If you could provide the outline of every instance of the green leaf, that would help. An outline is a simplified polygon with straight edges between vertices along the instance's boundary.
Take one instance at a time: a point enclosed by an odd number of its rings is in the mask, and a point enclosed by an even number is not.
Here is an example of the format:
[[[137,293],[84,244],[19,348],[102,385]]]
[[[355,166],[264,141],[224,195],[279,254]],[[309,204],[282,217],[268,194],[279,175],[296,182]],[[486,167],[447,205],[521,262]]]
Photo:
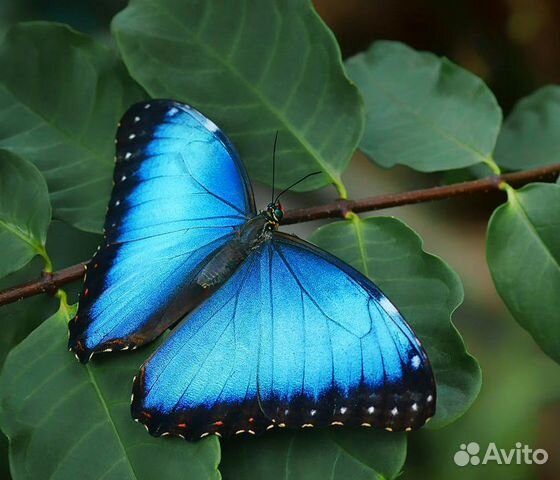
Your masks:
[[[353,215],[352,220],[336,222],[320,228],[310,237],[313,242],[355,267],[376,283],[398,308],[420,339],[427,352],[434,370],[437,386],[437,403],[436,414],[430,423],[429,427],[441,427],[455,420],[469,408],[478,394],[481,384],[481,375],[479,366],[475,359],[466,352],[462,339],[450,320],[452,314],[462,302],[463,296],[462,284],[456,273],[440,259],[423,251],[421,240],[415,232],[395,218],[383,217],[374,217],[363,220]]]
[[[0,426],[10,440],[10,462],[14,478],[82,478],[86,472],[88,478],[121,479],[172,479],[179,478],[218,479],[219,444],[215,437],[191,445],[179,439],[153,438],[130,418],[129,403],[132,379],[148,352],[144,349],[140,352],[115,356],[107,360],[100,359],[85,366],[78,363],[67,350],[67,324],[74,310],[63,305],[56,314],[46,321],[9,354],[0,379]]]
[[[353,57],[346,62],[347,71],[352,80],[358,85],[364,98],[366,107],[366,129],[360,147],[373,161],[384,167],[391,167],[397,164],[406,165],[414,169],[427,172],[454,169],[487,161],[493,150],[501,121],[501,111],[494,96],[481,79],[446,59],[424,52],[418,52],[398,42],[379,41],[374,43],[369,50]]]
[[[57,311],[57,300],[47,295],[38,295],[27,299],[0,307],[0,372],[9,352],[43,321],[45,317]],[[0,282],[0,289],[8,288],[36,278],[41,270],[42,262],[37,258],[32,261],[24,268],[3,278]],[[9,474],[8,453],[8,441],[4,434],[0,433],[0,478],[5,479],[11,478]]]
[[[11,349],[31,333],[43,320],[46,316],[54,314],[57,310],[57,299],[45,294],[36,296],[11,304],[2,306],[0,312],[0,369],[3,365],[6,357]],[[95,249],[102,237],[79,231],[56,220],[50,224],[47,239],[47,250],[52,261],[54,270],[58,270],[87,259]],[[37,258],[22,269],[3,278],[0,282],[0,289],[8,288],[37,278],[41,269],[41,262]],[[9,478],[8,457],[8,441],[5,436],[0,434],[0,478]],[[74,299],[77,299],[77,292],[81,287],[81,281],[65,286]]]
[[[261,438],[237,438],[222,443],[223,459],[220,468],[226,479],[252,480],[269,479],[295,480],[352,479],[391,479],[397,477],[401,470],[406,456],[406,434],[380,431],[342,428],[334,429],[269,432]]]
[[[21,341],[47,317],[57,311],[58,300],[47,294],[42,294],[0,307],[0,332],[0,369],[10,350]],[[59,270],[88,259],[102,239],[101,235],[95,235],[77,230],[59,221],[54,220],[49,227],[46,248],[52,261],[54,270]],[[40,276],[41,264],[37,259],[18,271],[1,279],[0,286],[1,290],[35,280]],[[73,300],[77,300],[77,294],[83,283],[75,282],[64,287]]]
[[[11,304],[0,306],[0,331],[2,332],[0,336],[0,370],[8,354],[12,348],[20,342],[43,321],[45,317],[56,312],[58,303],[57,300],[48,295],[38,295]],[[25,267],[18,271],[4,278],[0,282],[0,290],[6,289],[38,278],[41,270],[41,263],[38,259],[31,262]]]
[[[487,260],[496,288],[516,321],[531,334],[541,349],[555,361],[560,363],[560,323],[558,322],[560,309],[560,185],[540,183],[526,185],[519,192],[508,186],[508,202],[496,209],[489,222],[487,237]]]
[[[543,166],[560,162],[560,86],[544,86],[518,102],[504,123],[497,142],[494,158],[500,166],[512,170],[519,170]]]
[[[114,151],[114,135],[119,118],[129,105],[143,98],[143,94],[128,76],[123,66],[113,53],[90,38],[61,25],[36,22],[17,25],[9,30],[0,49],[0,146],[34,163],[46,178],[55,216],[64,220],[81,229],[92,231],[101,231],[111,187]]]
[[[298,186],[303,191],[333,183],[343,197],[346,193],[340,177],[356,147],[362,132],[363,116],[359,94],[344,74],[337,44],[333,36],[314,11],[309,0],[273,0],[226,2],[211,2],[191,0],[132,0],[127,8],[114,18],[112,29],[125,62],[132,75],[152,96],[174,98],[193,105],[221,126],[234,143],[251,175],[263,182],[271,182],[271,156],[275,132],[279,132],[277,156],[278,185],[285,186],[312,171],[321,170],[324,175],[314,177]]]
[[[50,269],[50,263],[45,250],[47,231],[51,218],[51,207],[49,201],[47,186],[40,172],[30,163],[4,150],[0,150],[0,278],[23,267],[36,255],[42,256],[45,260],[47,269]]]

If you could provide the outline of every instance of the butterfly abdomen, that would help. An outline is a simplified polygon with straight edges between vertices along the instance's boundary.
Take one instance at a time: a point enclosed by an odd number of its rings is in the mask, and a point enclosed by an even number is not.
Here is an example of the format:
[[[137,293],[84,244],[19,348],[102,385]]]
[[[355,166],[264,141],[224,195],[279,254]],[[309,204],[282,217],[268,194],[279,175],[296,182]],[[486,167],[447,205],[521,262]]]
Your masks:
[[[247,257],[253,248],[261,243],[265,240],[265,228],[267,221],[265,217],[258,215],[247,221],[238,231],[234,239],[219,250],[214,255],[201,270],[196,279],[196,283],[205,288],[219,285],[229,278],[232,274]]]

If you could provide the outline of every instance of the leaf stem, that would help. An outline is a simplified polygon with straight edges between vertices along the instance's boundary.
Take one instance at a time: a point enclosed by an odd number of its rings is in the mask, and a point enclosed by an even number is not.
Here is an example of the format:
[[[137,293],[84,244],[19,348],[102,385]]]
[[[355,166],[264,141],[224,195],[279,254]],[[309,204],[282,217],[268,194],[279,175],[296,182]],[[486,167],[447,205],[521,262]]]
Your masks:
[[[520,185],[539,180],[545,180],[554,181],[560,172],[560,163],[549,166],[500,175],[494,175],[483,179],[455,184],[399,193],[375,196],[358,200],[351,200],[341,199],[332,203],[303,209],[296,209],[286,212],[283,221],[283,225],[298,223],[327,218],[335,218],[352,219],[357,213],[377,210],[399,206],[469,195],[475,193],[487,193],[491,191],[505,191],[510,193],[511,185]],[[11,303],[21,299],[42,293],[49,293],[60,297],[66,294],[58,289],[63,285],[79,280],[83,277],[86,267],[86,263],[81,263],[53,273],[45,272],[40,279],[21,285],[0,292],[0,305]],[[343,185],[336,183],[340,196],[346,195],[346,191]],[[490,159],[492,164],[496,164]]]
[[[339,199],[346,200],[348,197],[347,189],[346,188],[342,181],[343,180],[338,179],[334,181],[334,185],[337,191]]]
[[[37,247],[37,252],[43,259],[44,263],[44,267],[43,272],[48,273],[52,273],[53,269],[52,261],[51,260],[48,254],[44,245],[41,245]]]
[[[483,162],[493,173],[495,175],[501,175],[501,170],[497,163],[494,160],[492,156],[488,156]]]

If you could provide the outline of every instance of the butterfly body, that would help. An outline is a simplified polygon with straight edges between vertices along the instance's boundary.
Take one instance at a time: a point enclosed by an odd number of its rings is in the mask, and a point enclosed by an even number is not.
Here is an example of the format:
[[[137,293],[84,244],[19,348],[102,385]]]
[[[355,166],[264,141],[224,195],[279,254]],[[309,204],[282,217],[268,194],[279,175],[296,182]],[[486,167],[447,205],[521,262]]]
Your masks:
[[[272,229],[278,226],[273,224],[265,212],[264,212],[250,219],[236,231],[233,239],[225,246],[216,253],[205,265],[197,278],[197,283],[205,288],[221,284],[230,277],[233,272],[246,258],[251,250],[255,248],[269,237]]]
[[[337,258],[298,238],[278,231],[284,212],[277,200],[257,214],[247,175],[232,145],[213,123],[192,108],[174,101],[156,100],[133,106],[123,118],[117,136],[117,158],[114,189],[106,221],[106,242],[90,263],[76,319],[70,322],[69,348],[84,362],[94,353],[112,349],[129,349],[150,342],[170,326],[177,325],[163,343],[146,361],[133,382],[132,417],[145,425],[152,435],[174,434],[193,441],[210,434],[225,436],[244,432],[258,434],[272,428],[350,425],[406,431],[421,427],[435,412],[435,380],[425,350],[397,309],[369,279]]]

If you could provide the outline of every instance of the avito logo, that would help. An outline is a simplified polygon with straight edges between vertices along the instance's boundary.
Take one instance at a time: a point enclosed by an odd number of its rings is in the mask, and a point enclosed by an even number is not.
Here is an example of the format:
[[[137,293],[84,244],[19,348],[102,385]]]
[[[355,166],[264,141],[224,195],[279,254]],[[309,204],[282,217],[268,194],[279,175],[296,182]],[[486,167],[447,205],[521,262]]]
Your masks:
[[[493,462],[499,464],[543,464],[547,462],[548,458],[548,452],[543,449],[533,449],[526,445],[522,445],[520,441],[515,444],[515,448],[508,449],[498,448],[494,442],[489,443],[483,455],[481,453],[481,449],[479,444],[475,442],[471,442],[467,444],[461,444],[459,449],[454,456],[454,461],[458,466],[475,465],[483,465]]]

